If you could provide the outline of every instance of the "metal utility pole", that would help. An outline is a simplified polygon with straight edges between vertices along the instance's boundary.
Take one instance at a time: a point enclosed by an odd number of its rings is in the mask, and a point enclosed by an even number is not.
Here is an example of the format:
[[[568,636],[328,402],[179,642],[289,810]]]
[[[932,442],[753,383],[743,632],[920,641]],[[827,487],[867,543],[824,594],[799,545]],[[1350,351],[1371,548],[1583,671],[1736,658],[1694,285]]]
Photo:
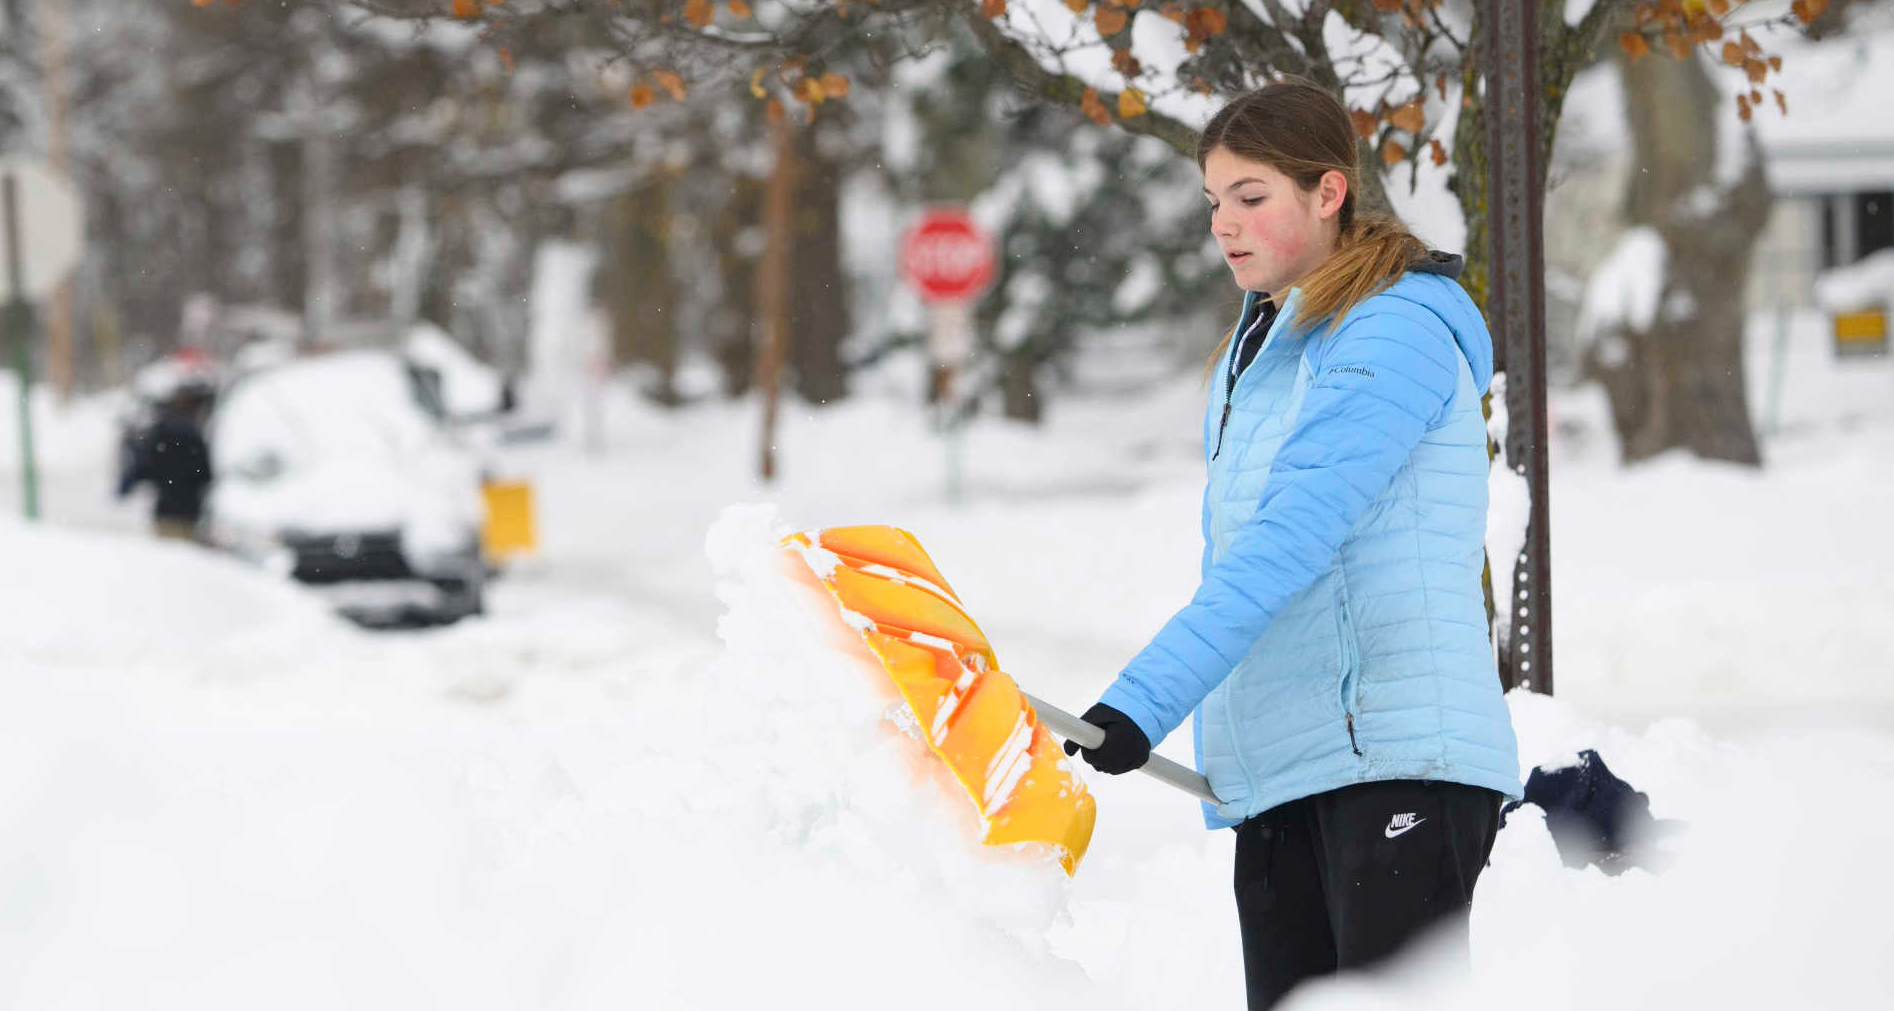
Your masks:
[[[1509,632],[1500,645],[1501,680],[1505,688],[1523,687],[1550,695],[1553,691],[1548,490],[1542,188],[1539,39],[1539,3],[1533,0],[1481,0],[1485,78],[1485,136],[1488,162],[1487,193],[1491,272],[1488,305],[1499,369],[1506,373],[1507,428],[1504,463],[1528,483],[1530,508],[1524,546],[1516,560],[1496,559],[1495,577],[1512,570],[1510,585],[1494,587],[1495,605],[1506,613]]]
[[[756,273],[756,300],[762,335],[757,354],[755,380],[763,395],[763,412],[759,459],[759,477],[769,483],[776,477],[776,448],[780,373],[787,358],[790,335],[789,310],[794,201],[797,170],[794,127],[789,123],[789,111],[780,109],[770,114],[775,163],[764,194],[765,248]]]
[[[45,69],[42,83],[47,119],[48,143],[48,162],[55,173],[65,177],[70,170],[66,94],[66,0],[40,0],[38,11],[41,21]],[[66,278],[47,298],[45,308],[47,382],[63,401],[71,395],[75,381],[74,300],[74,279]]]

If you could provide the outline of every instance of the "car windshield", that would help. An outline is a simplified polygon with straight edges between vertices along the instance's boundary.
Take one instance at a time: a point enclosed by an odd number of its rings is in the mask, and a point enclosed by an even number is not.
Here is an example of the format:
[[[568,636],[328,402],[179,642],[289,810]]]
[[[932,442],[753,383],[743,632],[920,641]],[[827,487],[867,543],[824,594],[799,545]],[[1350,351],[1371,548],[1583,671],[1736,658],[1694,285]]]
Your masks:
[[[226,397],[214,420],[213,441],[218,465],[232,473],[274,471],[354,460],[367,464],[394,464],[424,449],[435,435],[434,423],[416,397],[413,378],[402,360],[381,352],[349,352],[321,358],[292,362],[239,381]]]

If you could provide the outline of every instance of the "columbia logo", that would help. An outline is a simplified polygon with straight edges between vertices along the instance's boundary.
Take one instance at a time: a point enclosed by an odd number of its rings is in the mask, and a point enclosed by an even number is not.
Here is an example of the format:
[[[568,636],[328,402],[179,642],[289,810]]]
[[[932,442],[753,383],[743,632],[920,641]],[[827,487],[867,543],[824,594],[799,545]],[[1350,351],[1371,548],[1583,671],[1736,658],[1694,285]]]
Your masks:
[[[1340,366],[1331,369],[1329,374],[1342,373],[1348,373],[1357,374],[1369,378],[1375,378],[1376,374],[1371,370],[1364,367],[1356,366]]]

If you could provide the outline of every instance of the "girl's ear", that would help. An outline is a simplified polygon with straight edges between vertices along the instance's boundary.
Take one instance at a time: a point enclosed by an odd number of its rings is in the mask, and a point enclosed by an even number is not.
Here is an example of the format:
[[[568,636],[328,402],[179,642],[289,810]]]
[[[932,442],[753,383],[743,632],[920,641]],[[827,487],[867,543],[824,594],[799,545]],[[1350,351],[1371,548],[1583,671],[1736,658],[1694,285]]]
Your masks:
[[[1318,183],[1317,193],[1318,201],[1318,212],[1321,218],[1326,219],[1337,216],[1340,212],[1348,192],[1348,178],[1339,170],[1329,170],[1322,175]]]

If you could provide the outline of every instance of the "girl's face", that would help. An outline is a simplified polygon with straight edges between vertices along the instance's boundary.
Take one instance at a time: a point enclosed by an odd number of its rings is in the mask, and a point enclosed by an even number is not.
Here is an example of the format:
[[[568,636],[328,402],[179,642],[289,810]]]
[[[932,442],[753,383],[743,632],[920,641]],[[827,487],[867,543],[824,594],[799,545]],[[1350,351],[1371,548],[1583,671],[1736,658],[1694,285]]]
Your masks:
[[[1271,165],[1243,158],[1220,146],[1209,153],[1204,163],[1204,191],[1211,208],[1211,229],[1240,288],[1281,297],[1298,280],[1321,264],[1333,251],[1339,230],[1339,212],[1347,189],[1346,179],[1338,170],[1325,173],[1313,191],[1303,191],[1292,179]]]

